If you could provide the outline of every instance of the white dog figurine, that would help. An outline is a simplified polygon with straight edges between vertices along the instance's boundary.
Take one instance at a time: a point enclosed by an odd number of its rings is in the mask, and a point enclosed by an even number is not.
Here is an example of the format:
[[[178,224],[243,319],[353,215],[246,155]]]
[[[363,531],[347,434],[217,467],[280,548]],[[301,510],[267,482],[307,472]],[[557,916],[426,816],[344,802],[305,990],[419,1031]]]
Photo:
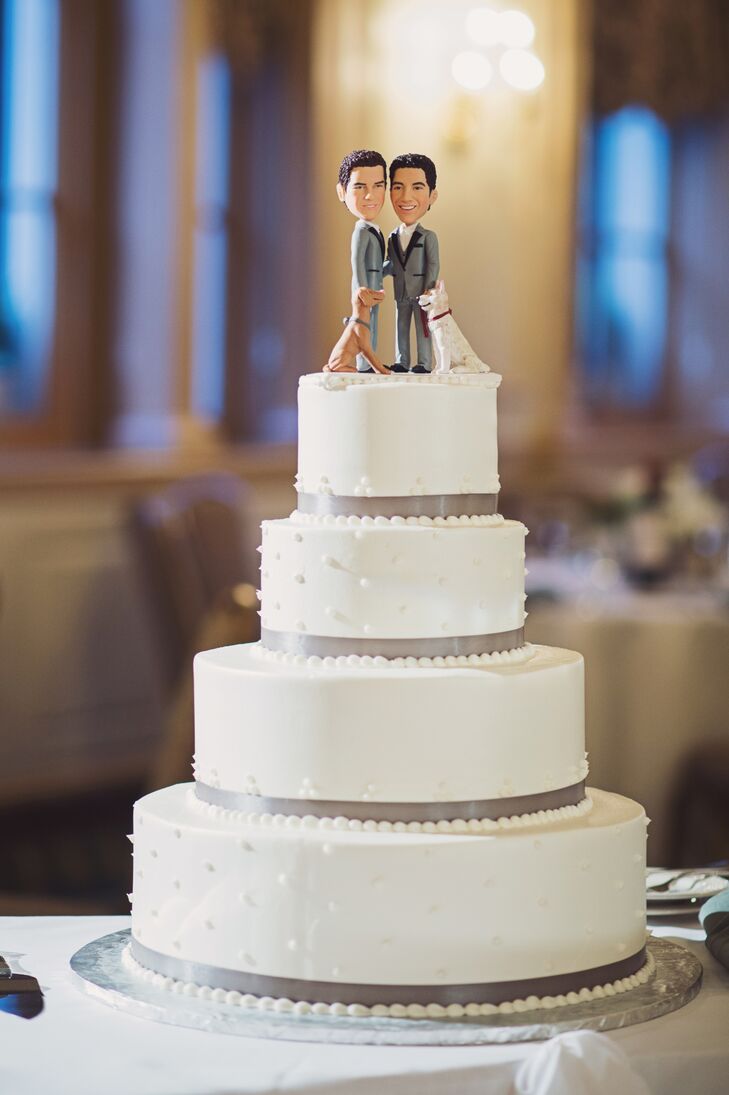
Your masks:
[[[451,371],[465,373],[481,373],[490,371],[489,367],[479,359],[454,320],[443,280],[437,282],[435,287],[421,295],[418,299],[419,304],[426,312],[430,334],[432,338],[436,363],[434,371],[439,374]]]

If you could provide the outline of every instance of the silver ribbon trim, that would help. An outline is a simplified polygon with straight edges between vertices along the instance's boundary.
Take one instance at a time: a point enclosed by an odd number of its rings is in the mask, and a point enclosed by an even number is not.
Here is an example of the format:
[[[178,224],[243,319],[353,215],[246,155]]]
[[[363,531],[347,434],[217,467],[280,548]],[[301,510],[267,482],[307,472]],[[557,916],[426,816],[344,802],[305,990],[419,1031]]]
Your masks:
[[[410,496],[386,496],[376,497],[331,495],[324,493],[302,493],[298,494],[297,509],[302,513],[318,516],[373,516],[392,517],[425,516],[429,518],[467,515],[472,516],[496,514],[498,494],[449,494]]]
[[[524,645],[524,627],[492,634],[427,638],[398,639],[376,638],[371,639],[313,635],[296,632],[278,631],[261,627],[261,644],[268,649],[294,655],[315,656],[383,656],[389,659],[400,657],[437,657],[478,655],[511,650]]]
[[[343,816],[349,819],[397,822],[484,819],[496,819],[578,804],[585,798],[585,780],[570,786],[528,795],[481,800],[440,802],[372,802],[275,797],[249,794],[215,787],[199,781],[195,783],[195,793],[201,801],[226,809],[258,814],[262,813],[334,818]]]
[[[637,972],[646,962],[646,947],[630,957],[584,971],[515,981],[449,985],[383,985],[329,982],[267,976],[179,959],[148,948],[132,937],[130,944],[132,955],[141,965],[174,979],[242,993],[313,1002],[372,1005],[379,1004],[408,1004],[497,1003],[531,996],[557,995],[611,982]]]

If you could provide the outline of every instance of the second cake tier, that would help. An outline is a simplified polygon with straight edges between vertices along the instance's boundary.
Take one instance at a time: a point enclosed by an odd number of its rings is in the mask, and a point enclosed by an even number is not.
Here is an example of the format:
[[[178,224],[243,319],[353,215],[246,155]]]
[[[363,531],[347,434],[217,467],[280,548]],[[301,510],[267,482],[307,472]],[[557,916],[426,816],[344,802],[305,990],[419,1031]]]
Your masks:
[[[474,654],[510,649],[523,645],[524,603],[524,525],[495,516],[443,520],[372,517],[302,518],[296,514],[291,519],[264,522],[261,570],[262,639],[267,648],[311,655],[381,654],[387,657]]]

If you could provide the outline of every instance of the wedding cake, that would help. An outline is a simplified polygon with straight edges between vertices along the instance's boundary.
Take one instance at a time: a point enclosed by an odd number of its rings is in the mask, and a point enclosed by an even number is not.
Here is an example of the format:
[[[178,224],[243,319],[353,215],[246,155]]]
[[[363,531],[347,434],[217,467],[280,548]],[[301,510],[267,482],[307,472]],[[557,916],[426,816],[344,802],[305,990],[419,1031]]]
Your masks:
[[[645,813],[639,805],[615,794],[585,789],[583,662],[578,653],[525,643],[524,526],[497,514],[496,394],[501,377],[487,373],[415,375],[312,374],[300,378],[298,504],[290,518],[264,522],[261,553],[261,643],[202,652],[195,660],[195,782],[151,793],[135,805],[132,935],[125,961],[133,971],[175,992],[198,994],[226,1003],[284,1010],[425,1017],[471,1015],[545,1007],[628,990],[651,976],[645,945]]]

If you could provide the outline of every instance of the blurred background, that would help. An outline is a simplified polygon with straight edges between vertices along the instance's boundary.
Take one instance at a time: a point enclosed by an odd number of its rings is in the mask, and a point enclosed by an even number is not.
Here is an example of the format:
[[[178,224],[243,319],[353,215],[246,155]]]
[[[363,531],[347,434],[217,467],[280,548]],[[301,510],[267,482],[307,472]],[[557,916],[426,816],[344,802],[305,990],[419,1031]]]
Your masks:
[[[255,638],[258,523],[294,509],[297,377],[325,362],[349,305],[351,217],[335,198],[338,163],[354,147],[427,152],[437,164],[439,199],[427,222],[439,235],[443,275],[461,327],[480,356],[505,378],[500,393],[501,511],[528,524],[528,638],[582,650],[587,662],[587,731],[592,783],[637,797],[653,819],[648,856],[654,864],[699,865],[729,857],[729,556],[729,20],[723,0],[521,0],[485,8],[470,0],[0,0],[0,856],[0,912],[127,911],[131,802],[146,789],[189,777],[192,747],[191,656],[196,649]],[[387,303],[381,317],[380,352],[392,361],[393,323]],[[379,222],[387,233],[396,223],[387,202]]]

